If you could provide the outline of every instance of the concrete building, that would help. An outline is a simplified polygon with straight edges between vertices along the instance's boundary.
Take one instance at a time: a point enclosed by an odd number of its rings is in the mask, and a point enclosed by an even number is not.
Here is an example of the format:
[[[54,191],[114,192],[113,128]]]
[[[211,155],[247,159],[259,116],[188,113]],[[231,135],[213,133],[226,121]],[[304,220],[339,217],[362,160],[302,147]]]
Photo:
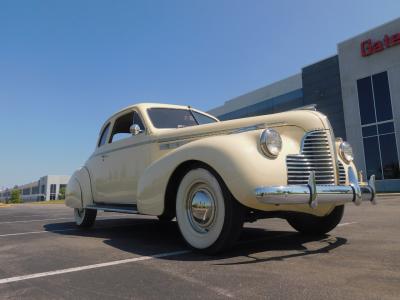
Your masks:
[[[317,109],[328,116],[333,127],[336,136],[344,138],[352,144],[356,159],[357,166],[368,176],[375,173],[377,180],[377,187],[379,191],[400,191],[400,172],[399,167],[400,145],[400,18],[339,43],[337,47],[338,54],[302,68],[300,73],[280,81],[235,98],[226,102],[221,106],[208,111],[223,120],[280,112],[312,104],[317,104]]]
[[[71,176],[65,175],[47,175],[42,177],[38,180],[27,184],[21,185],[16,186],[12,188],[7,188],[0,191],[0,201],[5,201],[11,198],[11,191],[14,189],[19,189],[21,197],[24,202],[47,200],[45,201],[59,199],[60,188],[65,188]]]

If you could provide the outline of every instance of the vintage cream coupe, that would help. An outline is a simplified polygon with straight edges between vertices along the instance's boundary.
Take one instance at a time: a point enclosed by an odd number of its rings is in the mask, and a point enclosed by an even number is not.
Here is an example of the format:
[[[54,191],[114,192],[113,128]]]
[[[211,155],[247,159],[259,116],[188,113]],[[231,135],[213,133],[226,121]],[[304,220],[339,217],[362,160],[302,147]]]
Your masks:
[[[374,175],[366,184],[362,179],[353,162],[352,147],[340,138],[335,139],[331,126],[326,116],[312,109],[301,109],[275,114],[225,121],[221,121],[210,115],[187,106],[144,103],[131,106],[120,111],[107,120],[101,129],[95,151],[83,166],[73,174],[66,189],[66,205],[74,209],[76,224],[81,227],[91,226],[95,221],[97,210],[158,216],[159,220],[168,221],[176,217],[177,223],[184,240],[193,248],[209,253],[217,253],[229,247],[237,240],[244,222],[273,217],[284,218],[299,232],[310,234],[323,234],[335,228],[342,218],[345,203],[352,202],[358,205],[364,200],[375,204],[375,192]]]

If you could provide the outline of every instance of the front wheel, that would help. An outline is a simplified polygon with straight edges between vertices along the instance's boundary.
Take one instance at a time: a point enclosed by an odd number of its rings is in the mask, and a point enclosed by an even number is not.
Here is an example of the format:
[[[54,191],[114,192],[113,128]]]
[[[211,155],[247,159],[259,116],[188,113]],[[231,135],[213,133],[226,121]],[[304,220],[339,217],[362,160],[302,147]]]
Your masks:
[[[90,209],[84,208],[78,209],[80,208],[75,208],[74,211],[75,222],[78,227],[85,228],[92,227],[95,221],[97,214],[97,210]]]
[[[335,207],[328,215],[321,217],[305,214],[296,214],[288,217],[287,220],[290,225],[296,230],[303,234],[316,235],[322,235],[334,229],[340,222],[343,216],[344,210],[344,205],[340,205]]]
[[[239,237],[244,221],[244,211],[241,205],[235,200],[222,180],[213,170],[203,166],[199,166],[188,171],[181,181],[178,190],[176,200],[176,216],[178,225],[181,233],[186,242],[193,248],[208,254],[216,254],[230,247]]]

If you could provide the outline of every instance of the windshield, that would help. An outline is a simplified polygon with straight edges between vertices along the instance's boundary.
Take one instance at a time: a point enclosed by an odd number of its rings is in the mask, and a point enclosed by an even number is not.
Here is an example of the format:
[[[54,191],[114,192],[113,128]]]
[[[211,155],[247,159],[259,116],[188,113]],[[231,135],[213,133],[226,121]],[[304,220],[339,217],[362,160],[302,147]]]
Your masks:
[[[217,122],[216,120],[208,116],[192,110],[186,109],[160,108],[152,108],[148,110],[148,114],[152,122],[154,127],[159,128],[179,128]]]

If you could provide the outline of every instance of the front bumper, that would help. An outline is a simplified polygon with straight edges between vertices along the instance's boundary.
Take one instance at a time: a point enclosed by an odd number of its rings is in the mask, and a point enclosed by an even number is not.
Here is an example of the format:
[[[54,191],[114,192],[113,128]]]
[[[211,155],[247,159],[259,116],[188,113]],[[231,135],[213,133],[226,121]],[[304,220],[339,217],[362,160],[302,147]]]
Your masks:
[[[373,174],[367,184],[363,183],[359,183],[352,167],[348,167],[348,171],[349,185],[316,185],[315,172],[311,170],[307,185],[265,186],[267,187],[260,187],[255,189],[255,195],[258,201],[265,204],[273,204],[277,205],[284,204],[309,204],[310,207],[315,208],[317,207],[319,203],[336,204],[342,204],[350,202],[360,205],[362,201],[369,201],[373,204],[376,204],[375,176]]]

